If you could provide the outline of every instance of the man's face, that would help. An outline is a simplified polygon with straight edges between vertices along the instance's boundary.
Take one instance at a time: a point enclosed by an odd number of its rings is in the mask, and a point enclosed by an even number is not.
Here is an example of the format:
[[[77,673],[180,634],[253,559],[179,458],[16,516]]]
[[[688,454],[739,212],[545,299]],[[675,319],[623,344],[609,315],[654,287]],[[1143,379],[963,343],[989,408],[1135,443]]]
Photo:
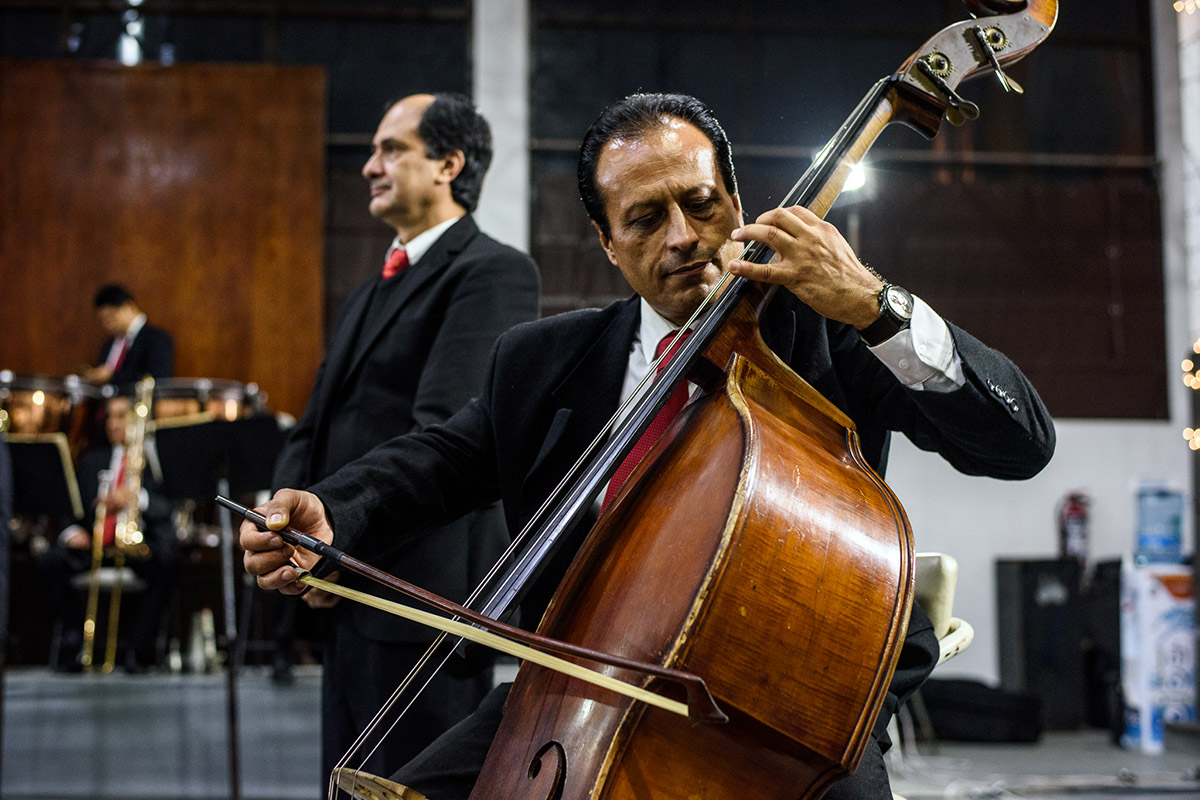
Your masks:
[[[110,444],[124,444],[126,436],[127,423],[132,404],[130,400],[122,397],[110,399],[107,406],[106,434]]]
[[[740,255],[743,246],[730,240],[729,235],[741,222],[740,200],[726,190],[717,166],[712,144],[699,128],[673,117],[635,139],[612,139],[605,147],[598,161],[596,178],[610,226],[610,236],[599,235],[610,261],[619,268],[634,290],[662,315],[676,324],[683,324],[724,272],[726,262]]]
[[[116,338],[125,334],[130,324],[137,315],[137,308],[131,303],[126,303],[120,306],[101,306],[96,309],[97,318],[102,329],[109,337]]]
[[[390,108],[381,121],[373,140],[373,152],[362,169],[363,176],[368,180],[370,189],[369,210],[371,214],[398,229],[418,226],[436,198],[435,187],[442,182],[442,160],[426,158],[426,143],[418,134],[418,126],[426,108],[433,100],[432,95],[414,95],[401,100]]]

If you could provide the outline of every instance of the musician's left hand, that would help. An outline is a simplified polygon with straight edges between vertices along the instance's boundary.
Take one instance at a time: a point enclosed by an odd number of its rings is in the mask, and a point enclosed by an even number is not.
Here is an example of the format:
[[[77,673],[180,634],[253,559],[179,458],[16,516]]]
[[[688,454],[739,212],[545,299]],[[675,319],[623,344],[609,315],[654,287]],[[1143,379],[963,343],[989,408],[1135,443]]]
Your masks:
[[[111,513],[129,506],[132,496],[127,487],[123,486],[119,486],[112,489],[105,498],[106,509]]]
[[[81,526],[77,525],[73,525],[66,528],[60,536],[60,540],[67,548],[83,550],[92,548],[91,535]]]
[[[879,277],[861,263],[837,228],[821,219],[804,207],[796,206],[789,208],[778,208],[760,215],[756,221],[734,230],[730,238],[739,242],[758,241],[772,249],[777,255],[769,264],[756,264],[738,259],[728,263],[730,273],[756,281],[781,285],[824,317],[850,324],[862,331],[879,317],[878,295],[884,284]]]

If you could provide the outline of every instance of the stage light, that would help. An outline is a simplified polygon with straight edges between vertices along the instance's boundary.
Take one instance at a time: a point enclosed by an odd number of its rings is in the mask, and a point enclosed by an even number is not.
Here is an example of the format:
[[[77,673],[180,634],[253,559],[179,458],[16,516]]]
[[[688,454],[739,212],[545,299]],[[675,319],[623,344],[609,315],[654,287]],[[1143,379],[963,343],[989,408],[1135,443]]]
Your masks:
[[[866,183],[867,174],[864,164],[860,162],[854,165],[851,170],[843,187],[843,192],[853,191],[862,188]]]

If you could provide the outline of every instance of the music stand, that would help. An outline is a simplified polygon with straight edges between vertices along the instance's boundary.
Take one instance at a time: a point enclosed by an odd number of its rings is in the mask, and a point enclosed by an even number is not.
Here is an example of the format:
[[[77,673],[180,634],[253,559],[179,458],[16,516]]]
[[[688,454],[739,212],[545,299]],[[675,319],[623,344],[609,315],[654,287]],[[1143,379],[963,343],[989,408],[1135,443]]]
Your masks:
[[[210,499],[215,495],[243,494],[270,488],[272,472],[284,438],[274,417],[265,415],[232,420],[218,420],[207,413],[159,422],[155,431],[155,446],[162,472],[162,490],[165,495],[174,499]],[[227,660],[227,699],[231,795],[234,800],[240,800],[240,791],[236,679],[240,644],[236,626],[233,554],[233,525],[228,510],[222,507],[219,511],[222,531],[222,574]]]
[[[78,519],[83,517],[84,512],[66,434],[57,432],[38,434],[6,434],[13,470],[13,514],[18,515],[46,515]]]
[[[161,492],[171,499],[212,500],[221,479],[227,480],[226,493],[243,494],[270,489],[274,465],[283,444],[283,435],[274,416],[261,415],[231,420],[214,419],[209,413],[157,421],[155,428],[155,446],[162,471]]]

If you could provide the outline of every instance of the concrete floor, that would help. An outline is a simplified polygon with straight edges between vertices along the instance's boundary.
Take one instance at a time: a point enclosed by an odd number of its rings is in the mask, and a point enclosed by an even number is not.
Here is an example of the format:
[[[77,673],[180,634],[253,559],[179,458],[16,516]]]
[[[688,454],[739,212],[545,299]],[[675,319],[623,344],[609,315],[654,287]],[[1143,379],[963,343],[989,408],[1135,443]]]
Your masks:
[[[11,669],[5,676],[3,745],[0,794],[9,800],[105,800],[119,798],[134,800],[229,798],[233,795],[229,769],[226,679],[224,675],[59,675],[40,669]],[[1111,746],[1105,731],[1047,733],[1037,745],[939,743],[908,750],[892,762],[893,790],[910,800],[937,798],[1146,798],[1162,796],[1200,798],[1200,738],[1169,735],[1167,753],[1151,757]],[[317,725],[319,667],[300,667],[292,686],[274,686],[263,669],[248,668],[239,675],[240,796],[252,800],[319,800],[322,796]]]
[[[1096,730],[1045,733],[1036,744],[977,744],[946,742],[922,746],[917,753],[910,748],[901,762],[891,764],[893,791],[910,800],[931,800],[935,798],[1039,798],[1043,800],[1098,797],[1130,800],[1155,797],[1200,798],[1200,753],[1191,742],[1171,742],[1163,755],[1148,755],[1120,749],[1110,743],[1107,732]]]
[[[0,794],[7,800],[102,800],[124,798],[131,800],[202,800],[233,797],[229,766],[227,680],[224,674],[64,675],[41,669],[12,669],[5,676],[3,746]],[[240,796],[267,800],[316,800],[324,796],[320,771],[318,707],[320,668],[298,668],[294,684],[277,687],[263,668],[242,670],[238,679]]]

